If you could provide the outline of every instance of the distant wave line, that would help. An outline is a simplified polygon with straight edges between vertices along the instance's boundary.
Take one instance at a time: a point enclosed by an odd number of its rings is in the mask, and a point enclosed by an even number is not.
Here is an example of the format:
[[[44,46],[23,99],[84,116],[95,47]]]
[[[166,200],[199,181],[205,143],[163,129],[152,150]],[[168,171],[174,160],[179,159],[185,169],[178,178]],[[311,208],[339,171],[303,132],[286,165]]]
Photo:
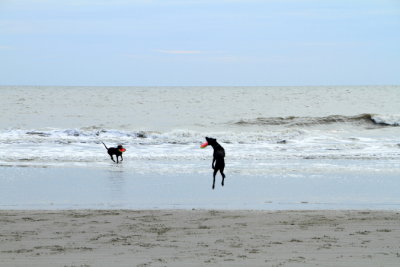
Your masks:
[[[383,115],[364,113],[366,114],[362,114],[353,116],[335,115],[331,115],[323,117],[299,117],[295,116],[281,117],[261,117],[254,119],[242,119],[236,122],[233,122],[234,125],[245,126],[254,125],[289,126],[314,126],[327,124],[342,123],[349,123],[357,125],[371,125],[384,126],[400,126],[400,115]]]

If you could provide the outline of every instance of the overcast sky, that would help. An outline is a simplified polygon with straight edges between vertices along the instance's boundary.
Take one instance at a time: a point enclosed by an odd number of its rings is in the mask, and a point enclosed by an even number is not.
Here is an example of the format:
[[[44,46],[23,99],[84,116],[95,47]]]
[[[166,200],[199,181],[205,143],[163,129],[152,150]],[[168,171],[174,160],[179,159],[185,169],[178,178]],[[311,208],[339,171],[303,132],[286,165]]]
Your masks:
[[[166,86],[225,85],[229,86],[324,85],[400,85],[400,0],[193,0],[0,0],[0,85],[94,85]]]

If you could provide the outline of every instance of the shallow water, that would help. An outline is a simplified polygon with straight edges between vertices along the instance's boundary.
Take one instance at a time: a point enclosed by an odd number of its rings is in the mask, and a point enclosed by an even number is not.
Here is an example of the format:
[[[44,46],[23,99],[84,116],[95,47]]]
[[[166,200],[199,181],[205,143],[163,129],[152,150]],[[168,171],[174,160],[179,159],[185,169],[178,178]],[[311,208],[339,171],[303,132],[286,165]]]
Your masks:
[[[211,190],[212,174],[140,174],[127,171],[121,166],[112,166],[107,170],[82,168],[54,168],[0,167],[0,171],[3,176],[0,180],[0,209],[244,209],[267,210],[308,209],[400,209],[400,181],[397,174],[386,172],[375,173],[361,172],[349,172],[345,170],[327,171],[316,173],[306,172],[289,172],[285,174],[274,174],[266,176],[231,174],[225,179],[225,187],[220,187],[221,177],[217,177],[215,190]]]

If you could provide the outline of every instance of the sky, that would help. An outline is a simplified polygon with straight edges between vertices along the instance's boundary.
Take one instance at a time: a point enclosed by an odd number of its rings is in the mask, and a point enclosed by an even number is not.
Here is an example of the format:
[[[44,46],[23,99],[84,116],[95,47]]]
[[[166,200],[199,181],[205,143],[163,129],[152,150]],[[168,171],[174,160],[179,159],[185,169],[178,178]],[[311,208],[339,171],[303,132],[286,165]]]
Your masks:
[[[0,85],[131,86],[251,86],[371,85],[400,85],[400,0],[170,0],[0,0]]]

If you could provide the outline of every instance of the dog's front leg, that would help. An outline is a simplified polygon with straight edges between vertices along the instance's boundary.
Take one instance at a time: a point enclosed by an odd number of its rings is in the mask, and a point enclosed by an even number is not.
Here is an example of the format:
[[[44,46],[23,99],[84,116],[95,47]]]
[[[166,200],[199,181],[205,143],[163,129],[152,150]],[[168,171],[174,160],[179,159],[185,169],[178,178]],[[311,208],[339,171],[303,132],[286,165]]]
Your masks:
[[[212,163],[212,169],[215,169],[215,163],[216,159],[214,156]]]

